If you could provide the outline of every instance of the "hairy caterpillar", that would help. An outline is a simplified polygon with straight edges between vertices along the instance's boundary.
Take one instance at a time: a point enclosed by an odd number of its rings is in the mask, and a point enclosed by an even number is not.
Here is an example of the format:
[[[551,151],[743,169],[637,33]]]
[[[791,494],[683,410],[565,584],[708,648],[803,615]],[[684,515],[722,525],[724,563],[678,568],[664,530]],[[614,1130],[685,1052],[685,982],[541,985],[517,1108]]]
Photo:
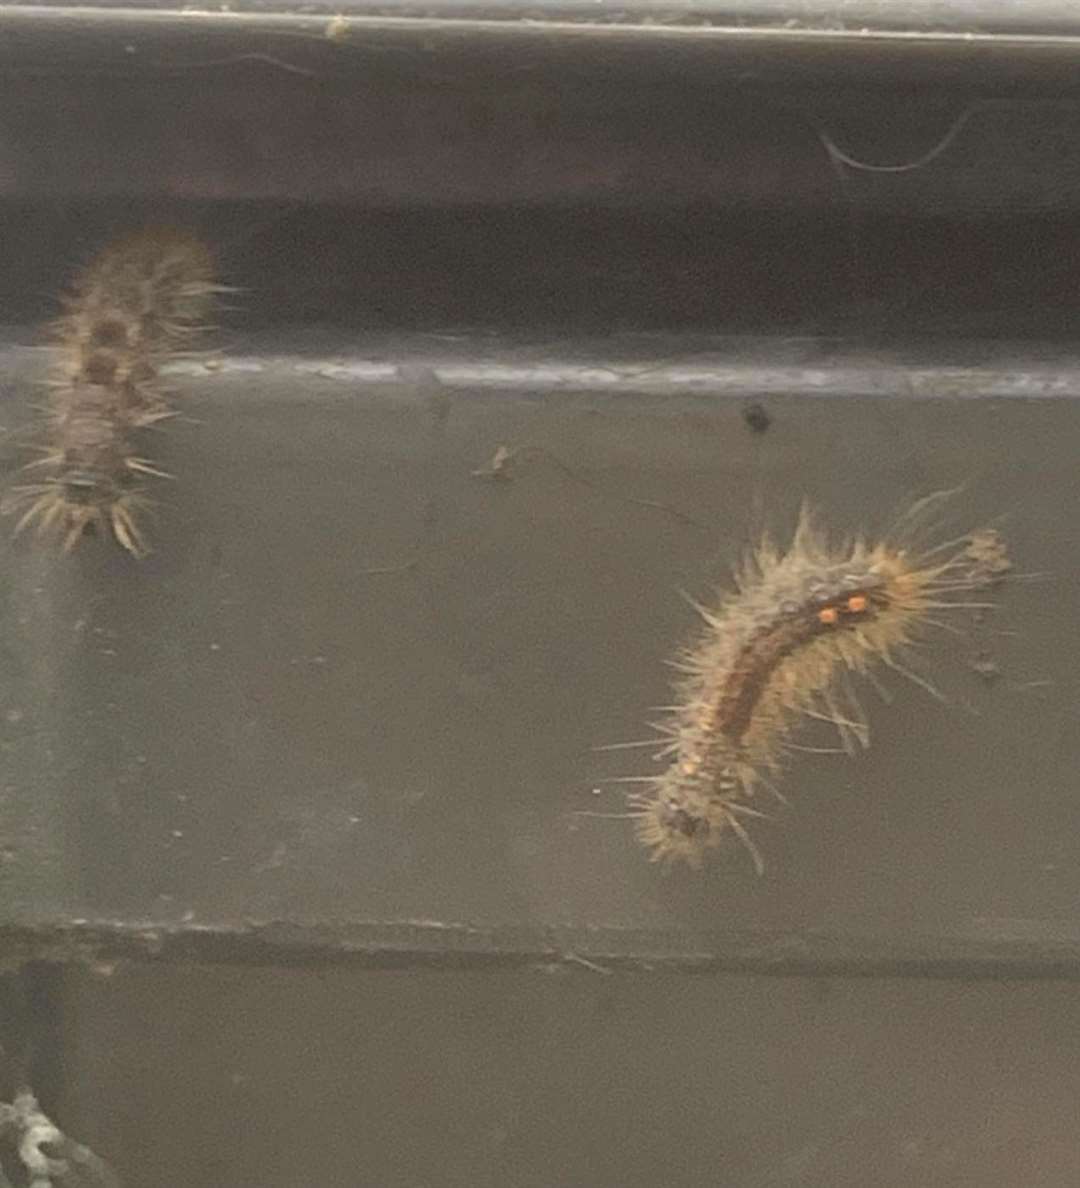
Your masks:
[[[935,625],[938,612],[987,604],[958,599],[963,593],[991,588],[1010,568],[1001,539],[992,528],[936,545],[918,547],[911,539],[924,517],[948,492],[915,503],[887,536],[875,543],[859,538],[834,545],[805,503],[789,547],[782,552],[766,537],[735,574],[735,587],[714,610],[698,607],[705,626],[700,638],[675,663],[682,675],[669,719],[657,725],[668,767],[656,777],[632,777],[649,789],[629,798],[638,836],[654,860],[681,859],[694,866],[729,832],[742,840],[760,873],[762,858],[746,830],[746,819],[763,815],[749,804],[760,788],[770,788],[790,752],[799,749],[792,738],[804,718],[824,719],[837,729],[845,749],[868,745],[868,731],[849,679],[850,673],[873,678],[877,666],[890,667],[936,693],[928,683],[901,663],[901,657]]]
[[[42,473],[39,481],[14,490],[4,502],[4,512],[21,512],[15,532],[35,524],[40,532],[59,530],[65,550],[70,550],[87,531],[109,531],[120,545],[137,557],[147,552],[137,514],[148,502],[140,487],[141,476],[164,474],[135,452],[132,441],[136,431],[171,415],[156,380],[162,362],[187,346],[204,327],[214,294],[222,289],[214,283],[212,262],[207,248],[192,234],[168,228],[150,228],[124,236],[106,247],[75,279],[52,333],[59,353],[45,425],[47,443],[30,467]]]

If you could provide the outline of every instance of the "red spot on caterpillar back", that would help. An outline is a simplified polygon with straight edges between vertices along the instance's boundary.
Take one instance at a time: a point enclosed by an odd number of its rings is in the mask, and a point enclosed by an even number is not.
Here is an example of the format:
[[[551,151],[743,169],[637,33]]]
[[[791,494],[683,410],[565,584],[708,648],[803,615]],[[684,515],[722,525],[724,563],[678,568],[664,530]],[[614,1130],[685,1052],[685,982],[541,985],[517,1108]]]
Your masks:
[[[39,481],[16,489],[4,500],[3,511],[20,513],[15,532],[35,524],[39,532],[59,531],[65,550],[74,546],[86,531],[106,530],[128,551],[140,557],[146,550],[137,514],[148,502],[140,487],[141,477],[163,473],[136,452],[133,443],[136,431],[170,414],[156,381],[161,364],[191,343],[205,327],[216,286],[210,256],[202,242],[185,231],[152,227],[120,238],[108,246],[76,276],[53,331],[58,353],[42,458],[28,468],[38,472]]]

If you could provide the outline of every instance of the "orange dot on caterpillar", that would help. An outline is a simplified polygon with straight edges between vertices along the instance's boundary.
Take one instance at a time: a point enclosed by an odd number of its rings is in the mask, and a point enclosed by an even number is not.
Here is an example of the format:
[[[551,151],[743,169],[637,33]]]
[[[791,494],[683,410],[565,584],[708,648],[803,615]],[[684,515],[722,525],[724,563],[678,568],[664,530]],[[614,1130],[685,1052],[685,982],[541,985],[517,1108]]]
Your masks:
[[[213,296],[223,288],[214,283],[211,257],[202,242],[187,232],[166,228],[148,228],[113,241],[77,275],[52,332],[59,358],[52,381],[51,408],[43,426],[47,444],[40,459],[29,467],[40,471],[40,481],[13,489],[0,504],[0,512],[19,514],[15,533],[34,525],[39,534],[57,532],[67,552],[87,533],[101,531],[137,558],[148,552],[138,518],[150,504],[137,482],[141,476],[170,477],[134,450],[133,439],[138,430],[171,415],[155,380],[162,363],[186,347],[204,327]]]
[[[805,504],[789,547],[779,551],[767,537],[754,548],[716,608],[696,607],[705,625],[700,637],[680,655],[676,702],[658,730],[669,765],[657,776],[632,778],[649,788],[630,797],[638,837],[653,859],[700,865],[705,854],[730,833],[746,847],[760,872],[763,859],[747,833],[744,818],[761,815],[747,804],[764,788],[780,795],[769,779],[785,766],[792,752],[804,749],[793,740],[805,718],[823,720],[836,728],[845,751],[868,745],[869,732],[849,677],[863,674],[873,682],[876,667],[891,668],[940,698],[934,686],[900,662],[903,655],[925,639],[943,611],[993,605],[962,596],[998,585],[1009,567],[1002,538],[989,527],[953,540],[926,543],[925,519],[951,492],[939,492],[911,506],[879,541],[857,538],[835,544]]]

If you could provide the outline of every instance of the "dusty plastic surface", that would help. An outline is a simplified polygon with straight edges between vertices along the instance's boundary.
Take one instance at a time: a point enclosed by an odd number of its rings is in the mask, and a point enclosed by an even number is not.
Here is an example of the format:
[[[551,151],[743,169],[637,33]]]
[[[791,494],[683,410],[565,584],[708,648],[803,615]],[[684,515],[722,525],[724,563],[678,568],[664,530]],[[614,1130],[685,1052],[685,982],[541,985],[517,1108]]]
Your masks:
[[[168,378],[182,416],[153,436],[154,459],[171,472],[142,564],[92,539],[66,559],[28,539],[0,538],[0,963],[27,969],[0,985],[0,1079],[26,1078],[49,1117],[136,1184],[620,1185],[1071,1184],[1077,1167],[1073,987],[1079,969],[1075,645],[1077,103],[1072,43],[881,44],[612,39],[456,28],[348,28],[331,22],[0,9],[0,238],[0,459],[11,482],[49,365],[41,330],[71,269],[112,233],[155,218],[200,228],[234,286],[210,360],[179,363]],[[754,830],[768,864],[763,879],[734,845],[698,873],[649,867],[626,822],[583,815],[622,808],[605,779],[649,766],[593,747],[641,736],[695,617],[680,591],[706,596],[760,529],[788,530],[804,494],[840,529],[881,528],[904,499],[958,484],[957,525],[998,522],[1024,580],[1005,590],[988,647],[942,632],[927,665],[947,704],[900,678],[864,692],[873,738],[865,756],[803,755],[784,784],[792,800]],[[500,447],[522,452],[505,482],[484,477]],[[1019,8],[967,5],[967,19],[1019,18]]]
[[[656,973],[606,974],[579,965],[508,971],[284,971],[261,977],[218,968],[122,968],[105,981],[72,974],[60,999],[69,1075],[80,1087],[70,1109],[86,1142],[120,1155],[145,1184],[261,1184],[278,1188],[307,1184],[505,1188],[736,1184],[898,1188],[1071,1183],[1080,1172],[1074,1122],[1078,1083],[1076,987],[1067,984],[697,977]]]
[[[16,919],[73,918],[217,926],[288,920],[352,934],[367,923],[424,921],[437,949],[444,929],[566,930],[575,949],[682,948],[742,951],[741,933],[775,935],[778,953],[822,934],[872,938],[874,946],[1026,940],[1033,950],[1074,940],[1080,857],[1071,820],[1071,764],[1060,757],[1069,736],[1076,686],[1064,633],[1078,594],[1066,557],[1075,501],[1074,400],[1060,391],[1062,373],[1016,368],[1020,395],[974,396],[990,372],[941,371],[918,398],[888,390],[889,370],[875,372],[884,392],[708,391],[708,357],[696,355],[697,381],[618,394],[594,355],[590,387],[530,390],[524,348],[499,369],[428,342],[409,348],[414,378],[376,378],[397,361],[389,344],[358,361],[239,356],[183,382],[185,422],[159,434],[159,462],[176,477],[154,529],[155,555],[137,564],[92,540],[73,557],[52,557],[24,539],[6,547],[7,680],[6,902]],[[802,756],[785,783],[794,803],[757,829],[769,869],[760,881],[736,846],[702,872],[662,876],[640,853],[628,824],[576,815],[621,807],[619,789],[593,794],[603,777],[654,770],[646,758],[592,753],[594,746],[637,737],[666,695],[667,660],[695,627],[680,588],[704,597],[756,530],[788,531],[803,494],[820,503],[838,529],[883,526],[908,496],[970,480],[955,512],[961,526],[1003,514],[1018,569],[1052,577],[1007,591],[991,643],[998,680],[979,674],[975,642],[941,632],[927,667],[951,705],[896,677],[890,706],[865,689],[874,742],[865,757]],[[477,477],[501,444],[532,452],[503,483]],[[772,424],[757,435],[742,416],[748,395],[760,398]],[[785,369],[790,388],[815,373],[806,359]],[[776,347],[757,373],[783,371]],[[730,374],[735,348],[717,349]]]

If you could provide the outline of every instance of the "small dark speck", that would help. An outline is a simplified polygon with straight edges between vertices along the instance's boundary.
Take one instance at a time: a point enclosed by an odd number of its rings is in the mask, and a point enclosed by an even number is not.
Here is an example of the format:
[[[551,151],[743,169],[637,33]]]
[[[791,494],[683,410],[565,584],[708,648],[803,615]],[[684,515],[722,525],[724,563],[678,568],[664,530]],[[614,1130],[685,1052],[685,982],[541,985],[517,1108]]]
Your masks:
[[[741,414],[748,428],[755,434],[764,434],[772,424],[772,419],[765,409],[760,403],[755,402],[745,405]]]

